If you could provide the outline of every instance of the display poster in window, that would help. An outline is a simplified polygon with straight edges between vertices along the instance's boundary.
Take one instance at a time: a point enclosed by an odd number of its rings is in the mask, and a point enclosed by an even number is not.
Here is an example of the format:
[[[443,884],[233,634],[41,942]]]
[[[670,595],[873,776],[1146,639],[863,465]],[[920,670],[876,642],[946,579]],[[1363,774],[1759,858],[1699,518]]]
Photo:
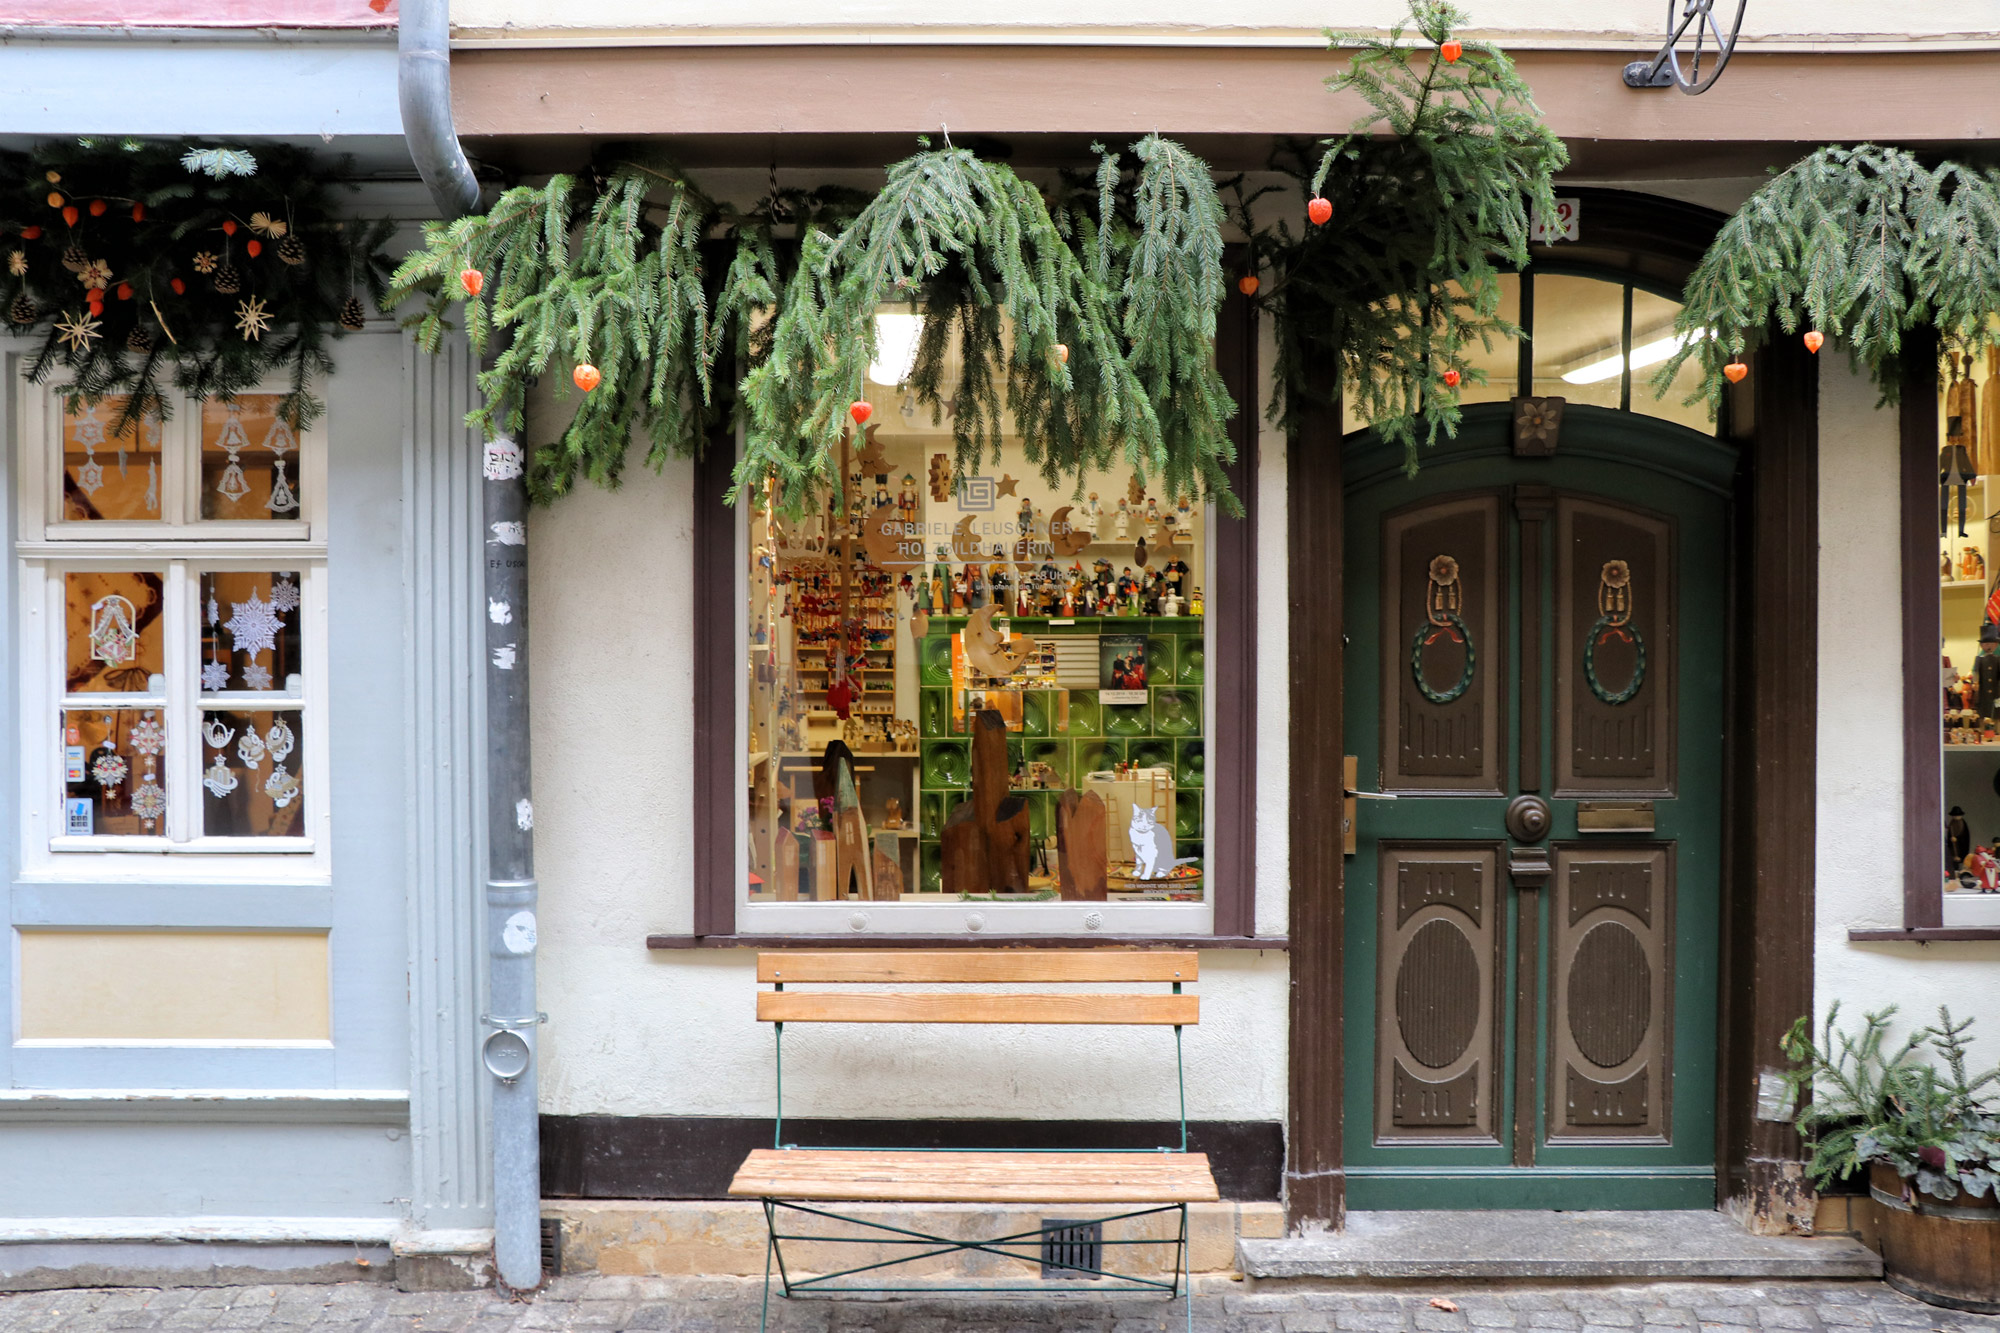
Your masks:
[[[1100,701],[1107,704],[1143,704],[1147,702],[1147,641],[1143,635],[1110,634],[1099,637],[1100,681]]]

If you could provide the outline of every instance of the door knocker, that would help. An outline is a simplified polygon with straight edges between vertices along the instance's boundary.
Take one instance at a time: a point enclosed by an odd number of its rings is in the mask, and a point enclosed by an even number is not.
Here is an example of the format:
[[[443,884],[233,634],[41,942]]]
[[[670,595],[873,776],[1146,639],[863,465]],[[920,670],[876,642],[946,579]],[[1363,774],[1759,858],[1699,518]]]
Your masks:
[[[1453,557],[1440,554],[1430,562],[1426,601],[1427,621],[1416,630],[1410,650],[1411,671],[1416,686],[1423,698],[1436,705],[1446,705],[1460,698],[1471,685],[1475,670],[1475,652],[1473,643],[1461,615],[1462,599],[1458,563]],[[1425,678],[1422,654],[1441,634],[1464,646],[1464,661],[1460,679],[1445,691],[1434,690]]]
[[[1643,686],[1646,668],[1646,651],[1644,641],[1637,627],[1631,624],[1632,606],[1631,575],[1627,561],[1614,559],[1602,566],[1598,595],[1599,617],[1587,635],[1583,664],[1586,681],[1594,696],[1607,705],[1618,706],[1630,702]],[[1631,678],[1623,690],[1614,692],[1607,689],[1597,677],[1594,659],[1597,646],[1614,638],[1632,644],[1635,656]]]

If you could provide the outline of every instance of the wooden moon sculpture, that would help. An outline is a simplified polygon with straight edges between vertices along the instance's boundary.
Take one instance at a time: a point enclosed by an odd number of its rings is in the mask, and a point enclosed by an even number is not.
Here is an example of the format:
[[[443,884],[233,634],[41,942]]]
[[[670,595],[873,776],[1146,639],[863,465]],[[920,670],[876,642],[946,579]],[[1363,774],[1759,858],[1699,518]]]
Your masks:
[[[862,524],[863,543],[871,563],[885,569],[904,569],[923,564],[925,560],[924,543],[920,524],[906,521],[894,502],[873,508]]]
[[[991,624],[995,615],[1002,608],[989,604],[972,613],[963,632],[963,642],[968,662],[977,670],[989,676],[1002,677],[1010,675],[1024,663],[1036,648],[1034,640],[1024,635],[1004,636]]]
[[[976,515],[968,515],[962,518],[953,530],[952,541],[952,550],[955,557],[961,562],[981,560],[984,554],[981,548],[979,537],[968,530]]]
[[[1066,505],[1054,512],[1049,521],[1050,540],[1054,551],[1059,557],[1071,557],[1083,551],[1091,542],[1090,534],[1081,530],[1068,517],[1073,507]]]

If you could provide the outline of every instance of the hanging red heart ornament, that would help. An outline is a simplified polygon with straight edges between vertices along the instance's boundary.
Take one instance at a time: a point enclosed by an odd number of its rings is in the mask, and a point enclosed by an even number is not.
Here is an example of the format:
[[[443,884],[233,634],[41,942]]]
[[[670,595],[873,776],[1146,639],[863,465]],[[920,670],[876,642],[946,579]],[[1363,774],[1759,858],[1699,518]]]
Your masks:
[[[1315,197],[1309,201],[1307,212],[1310,220],[1314,225],[1324,225],[1330,220],[1333,211],[1331,202],[1322,197]]]
[[[1241,277],[1238,282],[1238,290],[1246,297],[1255,296],[1260,288],[1260,279],[1253,274]]]
[[[1461,382],[1461,373],[1456,369],[1447,369],[1442,376],[1444,383],[1450,387],[1455,387]]]
[[[1740,383],[1748,374],[1748,367],[1739,360],[1734,360],[1724,366],[1722,373],[1731,383]]]
[[[259,256],[262,249],[261,241],[254,239],[250,239],[246,244],[246,252],[252,258]]]
[[[142,202],[138,202],[133,205],[131,214],[132,220],[136,223],[145,221],[146,205]]]
[[[81,216],[79,209],[72,205],[61,208],[62,215],[67,225],[74,227]]]
[[[183,295],[186,289],[186,285],[183,279],[177,277],[170,280],[170,284],[171,289],[175,295]]]
[[[873,405],[865,400],[856,400],[849,405],[848,413],[857,426],[865,424],[873,414]]]
[[[92,200],[88,207],[90,215],[94,217],[103,216],[109,206],[103,199]]]
[[[476,297],[482,292],[484,281],[484,276],[481,270],[469,267],[461,271],[459,276],[463,287],[468,296]]]
[[[31,225],[21,228],[20,235],[22,239],[31,241],[41,238],[44,229],[37,225]]]
[[[134,294],[134,289],[129,282],[121,282],[116,289],[118,300],[131,300]]]
[[[594,365],[587,363],[580,363],[574,369],[572,378],[577,387],[585,393],[591,392],[601,383],[602,377],[601,373]]]
[[[1069,358],[1069,350],[1066,344],[1060,343],[1054,344],[1054,352],[1057,359],[1060,364],[1066,364]]]
[[[232,219],[226,219],[221,223],[221,228],[224,232],[226,236],[233,236],[237,229],[237,223]]]
[[[1819,330],[1809,330],[1803,336],[1803,342],[1809,352],[1815,354],[1820,350],[1824,343],[1824,336]]]
[[[1440,44],[1440,54],[1447,63],[1454,63],[1461,58],[1463,51],[1462,43],[1455,39],[1451,39]]]

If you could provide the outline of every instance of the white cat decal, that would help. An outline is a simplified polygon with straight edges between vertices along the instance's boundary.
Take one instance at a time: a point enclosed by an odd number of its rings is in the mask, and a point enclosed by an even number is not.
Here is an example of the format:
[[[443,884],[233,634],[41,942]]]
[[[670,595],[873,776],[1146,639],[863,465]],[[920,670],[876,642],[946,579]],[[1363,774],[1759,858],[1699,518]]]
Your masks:
[[[1129,834],[1135,861],[1134,878],[1148,880],[1163,878],[1174,864],[1173,841],[1170,831],[1158,823],[1159,808],[1134,805]]]

